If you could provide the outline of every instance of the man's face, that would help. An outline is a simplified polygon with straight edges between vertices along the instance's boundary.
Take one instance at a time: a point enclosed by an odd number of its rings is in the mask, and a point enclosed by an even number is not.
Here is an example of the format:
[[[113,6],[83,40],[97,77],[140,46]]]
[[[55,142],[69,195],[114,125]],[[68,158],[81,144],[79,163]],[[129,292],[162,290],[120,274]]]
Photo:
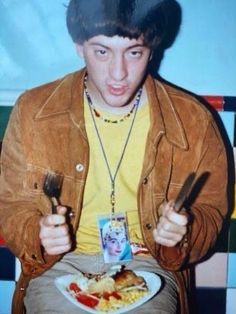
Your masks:
[[[129,104],[134,97],[141,82],[145,75],[150,55],[150,49],[143,44],[143,40],[141,37],[137,39],[131,39],[119,36],[109,37],[103,35],[99,35],[89,39],[81,45],[77,45],[77,52],[84,58],[87,67],[88,77],[87,85],[93,100],[99,103],[113,107],[121,107]]]

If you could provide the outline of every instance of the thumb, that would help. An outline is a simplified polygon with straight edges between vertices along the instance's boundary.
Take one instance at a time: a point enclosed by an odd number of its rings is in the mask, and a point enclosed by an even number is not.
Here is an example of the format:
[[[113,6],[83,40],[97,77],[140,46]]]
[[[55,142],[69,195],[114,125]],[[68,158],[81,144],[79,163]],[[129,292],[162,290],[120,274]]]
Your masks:
[[[64,215],[66,214],[67,210],[68,209],[64,206],[59,205],[58,207],[57,205],[57,214],[65,216]]]
[[[174,211],[174,202],[172,201],[170,201],[166,203],[165,204],[162,209],[162,215],[165,217],[167,217],[170,213]]]

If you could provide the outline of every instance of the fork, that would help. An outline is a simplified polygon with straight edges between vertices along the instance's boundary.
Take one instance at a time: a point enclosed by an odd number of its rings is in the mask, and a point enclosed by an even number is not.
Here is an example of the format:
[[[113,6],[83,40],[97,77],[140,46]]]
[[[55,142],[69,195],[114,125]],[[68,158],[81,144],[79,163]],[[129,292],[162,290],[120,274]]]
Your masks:
[[[52,173],[48,172],[45,177],[43,186],[43,190],[46,196],[50,199],[52,206],[52,214],[56,214],[57,212],[57,207],[60,203],[59,198],[61,193],[61,189],[64,177],[62,173],[56,172]]]

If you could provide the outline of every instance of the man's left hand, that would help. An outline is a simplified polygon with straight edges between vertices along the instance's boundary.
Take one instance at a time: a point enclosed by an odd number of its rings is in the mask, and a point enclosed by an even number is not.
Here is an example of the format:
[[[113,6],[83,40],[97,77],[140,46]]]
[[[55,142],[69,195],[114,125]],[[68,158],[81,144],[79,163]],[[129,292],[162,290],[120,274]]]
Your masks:
[[[164,204],[160,206],[160,212],[161,216],[156,228],[153,232],[154,240],[158,243],[165,246],[169,247],[173,247],[183,239],[187,232],[187,229],[188,219],[186,215],[182,213],[177,213],[174,209],[174,205],[173,200],[169,202]]]

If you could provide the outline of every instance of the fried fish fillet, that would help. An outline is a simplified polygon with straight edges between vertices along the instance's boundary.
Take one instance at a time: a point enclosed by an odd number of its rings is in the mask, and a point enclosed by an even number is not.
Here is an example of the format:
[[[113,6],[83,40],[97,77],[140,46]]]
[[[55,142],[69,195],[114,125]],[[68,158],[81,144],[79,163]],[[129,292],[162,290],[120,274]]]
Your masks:
[[[113,276],[115,283],[115,289],[118,290],[118,291],[123,289],[126,288],[134,286],[139,286],[143,285],[146,286],[146,283],[143,277],[139,276],[138,276],[131,270],[121,270],[123,271],[119,272]]]

